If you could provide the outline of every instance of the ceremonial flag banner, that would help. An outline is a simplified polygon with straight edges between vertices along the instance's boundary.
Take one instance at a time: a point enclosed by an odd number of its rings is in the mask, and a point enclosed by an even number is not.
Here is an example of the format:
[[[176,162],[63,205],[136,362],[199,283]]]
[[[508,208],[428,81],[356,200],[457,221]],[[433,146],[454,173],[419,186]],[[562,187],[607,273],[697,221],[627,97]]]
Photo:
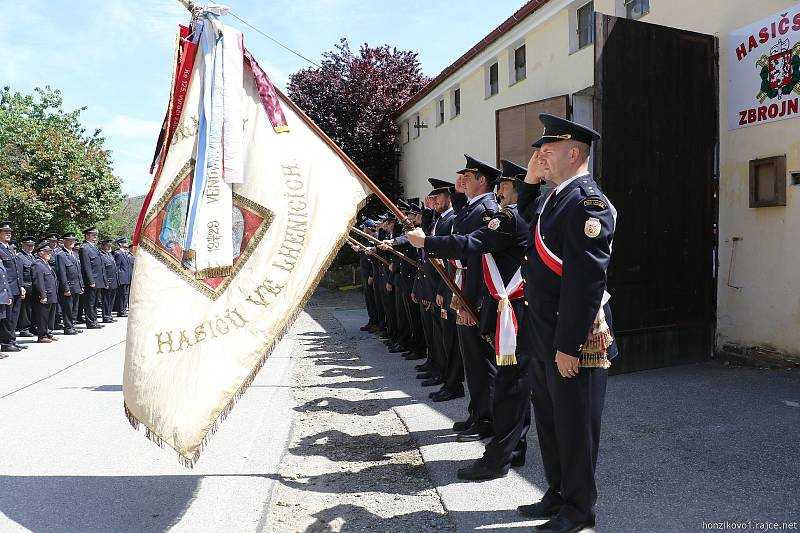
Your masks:
[[[359,171],[295,105],[277,91],[242,44],[242,34],[225,30],[217,13],[198,11],[189,30],[180,30],[170,102],[156,159],[158,169],[138,222],[135,240],[138,261],[132,285],[123,384],[125,413],[133,426],[145,425],[147,436],[156,443],[173,447],[187,466],[193,466],[211,434],[247,388],[287,328],[302,309],[347,235],[369,192],[358,178]],[[228,267],[217,270],[193,263],[196,256],[183,248],[189,241],[206,256],[228,252]],[[216,53],[202,37],[208,30],[215,31]],[[223,153],[223,146],[235,146],[239,153]],[[236,84],[224,74],[232,72],[238,77]],[[198,158],[217,159],[199,166]],[[200,207],[190,218],[190,203]]]

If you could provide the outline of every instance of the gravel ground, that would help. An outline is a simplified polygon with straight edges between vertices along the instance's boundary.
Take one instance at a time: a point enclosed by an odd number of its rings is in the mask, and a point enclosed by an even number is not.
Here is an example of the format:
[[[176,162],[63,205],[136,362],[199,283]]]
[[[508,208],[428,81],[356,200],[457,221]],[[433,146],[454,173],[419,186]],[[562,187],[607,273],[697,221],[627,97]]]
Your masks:
[[[367,368],[357,356],[353,340],[345,335],[341,325],[333,316],[333,309],[353,308],[363,304],[359,292],[348,294],[320,290],[297,320],[289,336],[297,340],[294,352],[295,365],[291,385],[297,407],[292,436],[278,472],[279,482],[274,491],[267,521],[267,530],[277,532],[297,531],[314,532],[365,531],[397,532],[432,531],[456,531],[431,480],[416,444],[403,423],[386,402],[357,384],[371,381]]]

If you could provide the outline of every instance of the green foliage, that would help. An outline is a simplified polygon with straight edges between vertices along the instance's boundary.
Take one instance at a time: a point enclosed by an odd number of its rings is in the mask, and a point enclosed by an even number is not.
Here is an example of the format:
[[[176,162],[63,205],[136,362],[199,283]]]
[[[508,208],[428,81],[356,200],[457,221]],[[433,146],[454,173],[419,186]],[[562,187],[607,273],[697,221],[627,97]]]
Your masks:
[[[63,99],[60,92],[49,87],[35,89],[35,95],[23,95],[5,86],[0,93],[0,218],[11,220],[15,225],[15,235],[29,234],[40,235],[46,231],[62,232],[79,230],[100,220],[104,220],[117,211],[122,201],[120,181],[112,173],[110,152],[102,147],[105,141],[98,128],[90,136],[80,124],[80,115],[84,108],[67,112],[62,109]]]

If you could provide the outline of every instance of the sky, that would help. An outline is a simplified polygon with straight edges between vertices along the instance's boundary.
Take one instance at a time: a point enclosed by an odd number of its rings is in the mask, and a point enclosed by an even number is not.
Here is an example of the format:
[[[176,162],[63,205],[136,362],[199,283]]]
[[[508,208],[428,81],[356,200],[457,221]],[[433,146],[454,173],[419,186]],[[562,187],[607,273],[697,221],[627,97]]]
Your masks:
[[[149,166],[167,105],[177,25],[189,23],[189,14],[177,0],[0,0],[0,86],[9,85],[13,91],[32,93],[34,87],[47,85],[62,92],[65,110],[86,106],[81,118],[88,132],[100,127],[112,154],[114,173],[122,180],[124,193],[132,197],[146,193],[151,181]],[[232,0],[228,4],[237,16],[318,64],[323,52],[330,50],[344,36],[355,50],[362,42],[375,46],[383,44],[418,52],[423,72],[430,77],[438,74],[523,5],[525,0],[462,1],[426,0],[386,1],[354,0]],[[245,45],[277,86],[283,90],[290,74],[311,65],[229,16],[222,20],[245,31]]]

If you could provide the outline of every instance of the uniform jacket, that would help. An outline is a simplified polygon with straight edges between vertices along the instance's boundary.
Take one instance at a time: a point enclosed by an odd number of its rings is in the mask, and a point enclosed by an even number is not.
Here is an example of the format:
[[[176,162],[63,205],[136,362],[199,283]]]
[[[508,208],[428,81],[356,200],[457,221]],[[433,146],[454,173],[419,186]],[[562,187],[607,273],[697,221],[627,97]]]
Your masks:
[[[24,251],[18,251],[16,258],[22,274],[22,286],[29,290],[32,286],[31,267],[36,258],[35,256]]]
[[[135,259],[133,255],[128,252],[125,252],[121,250],[117,250],[112,253],[116,263],[118,274],[118,280],[120,285],[127,285],[131,284]]]
[[[57,298],[56,275],[49,263],[40,258],[36,258],[32,267],[32,272],[34,297],[39,301],[43,298],[47,298],[47,303],[52,304],[57,302]]]
[[[80,264],[76,256],[72,253],[66,250],[57,256],[56,265],[56,272],[60,290],[64,292],[68,291],[74,294],[80,294],[84,292],[84,287]]]
[[[446,236],[442,237],[435,236],[425,240],[425,249],[429,256],[444,259],[460,259],[466,268],[463,274],[463,292],[470,305],[477,310],[485,290],[482,272],[482,253],[467,247],[450,247],[455,241]],[[471,205],[466,205],[455,215],[452,226],[452,236],[466,236],[487,224],[500,209],[493,192],[485,195]],[[437,235],[439,235],[439,229],[437,225]],[[463,238],[457,242],[464,242]]]
[[[0,243],[0,259],[5,267],[8,286],[10,293],[15,297],[20,296],[20,284],[23,280],[22,270],[16,259],[14,251],[8,246]]]
[[[104,269],[105,283],[105,289],[117,289],[119,286],[118,273],[116,263],[111,252],[100,251],[100,255]]]
[[[528,305],[524,317],[524,327],[529,330],[534,354],[543,361],[552,362],[557,350],[577,358],[588,337],[595,318],[599,310],[607,283],[606,272],[609,264],[615,220],[612,206],[591,176],[587,174],[574,180],[558,193],[546,198],[538,199],[538,189],[524,188],[519,199],[520,212],[530,219],[532,236],[539,221],[544,246],[563,261],[562,276],[557,275],[539,256],[533,236],[526,249],[523,274],[527,281],[525,295]],[[613,326],[610,306],[606,303],[604,310],[608,326]],[[617,345],[613,342],[608,351],[609,360],[617,355]]]
[[[85,287],[89,287],[93,283],[97,289],[105,288],[105,275],[104,268],[99,249],[93,244],[87,241],[81,246],[80,255],[80,261],[83,274]]]
[[[479,277],[481,293],[470,300],[476,307],[480,320],[480,330],[482,334],[494,335],[497,317],[497,303],[489,293],[484,281],[482,259],[483,254],[491,253],[504,282],[508,284],[521,265],[528,238],[528,224],[518,213],[516,206],[510,206],[493,213],[487,210],[480,226],[472,232],[465,235],[455,234],[448,236],[426,238],[425,248],[432,250],[438,257],[469,257],[470,265],[466,276]],[[518,299],[511,302],[518,321],[523,313],[523,301]],[[472,267],[473,259],[477,256],[477,267]]]
[[[11,298],[11,294],[8,283],[6,270],[1,261],[0,264],[0,319],[5,318],[7,306]]]

